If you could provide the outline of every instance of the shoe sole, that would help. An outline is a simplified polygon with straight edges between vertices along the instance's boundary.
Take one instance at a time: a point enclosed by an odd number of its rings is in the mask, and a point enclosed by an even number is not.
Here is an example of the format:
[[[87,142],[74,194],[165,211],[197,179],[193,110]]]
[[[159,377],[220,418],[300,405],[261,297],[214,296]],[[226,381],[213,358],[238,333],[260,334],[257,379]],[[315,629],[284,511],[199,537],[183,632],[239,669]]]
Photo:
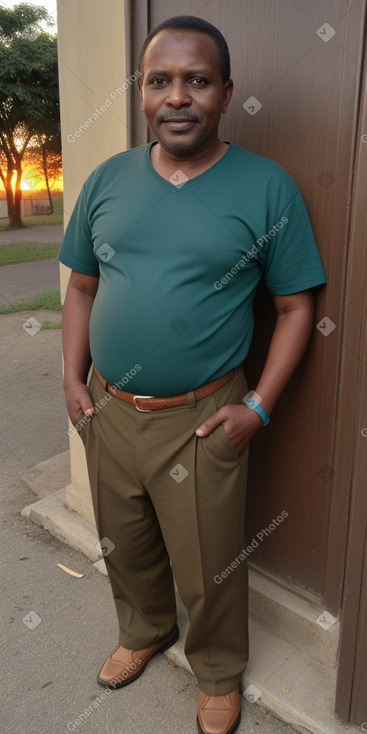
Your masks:
[[[162,653],[168,649],[178,640],[179,636],[179,630],[177,627],[174,635],[164,644],[153,653],[139,671],[128,679],[114,685],[103,680],[97,677],[97,683],[102,686],[106,688],[106,687],[112,690],[116,690],[122,688],[131,683],[137,679],[141,676],[150,660],[158,653]]]
[[[237,729],[240,723],[241,717],[241,712],[240,712],[237,717],[236,719],[230,728],[225,734],[234,734],[234,733]],[[197,726],[199,734],[206,734],[202,728],[201,727],[198,716],[197,717]]]

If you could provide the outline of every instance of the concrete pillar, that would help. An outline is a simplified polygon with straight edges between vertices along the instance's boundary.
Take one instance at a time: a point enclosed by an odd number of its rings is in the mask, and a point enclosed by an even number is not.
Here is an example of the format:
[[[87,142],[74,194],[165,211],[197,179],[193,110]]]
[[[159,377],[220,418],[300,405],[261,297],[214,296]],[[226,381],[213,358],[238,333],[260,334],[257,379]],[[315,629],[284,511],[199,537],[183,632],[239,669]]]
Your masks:
[[[86,178],[97,165],[110,156],[127,148],[127,105],[126,27],[125,4],[119,0],[58,0],[58,45],[64,184],[64,221],[66,226],[80,190]],[[66,501],[70,507],[94,522],[83,444],[76,434],[70,440],[71,482],[66,491]],[[63,301],[70,271],[62,265],[60,270],[61,296]]]

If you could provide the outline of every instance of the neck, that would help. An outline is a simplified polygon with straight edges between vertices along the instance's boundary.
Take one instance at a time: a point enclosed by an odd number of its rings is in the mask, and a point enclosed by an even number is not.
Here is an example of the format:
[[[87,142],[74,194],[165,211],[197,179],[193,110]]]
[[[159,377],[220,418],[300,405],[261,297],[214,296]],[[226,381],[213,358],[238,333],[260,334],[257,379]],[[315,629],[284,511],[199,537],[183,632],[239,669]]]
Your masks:
[[[213,165],[213,159],[219,160],[229,147],[217,138],[206,149],[196,152],[182,151],[182,153],[169,150],[163,147],[159,142],[152,147],[151,151],[156,161],[162,165],[167,165],[171,166],[177,164],[185,164],[185,166],[200,167],[204,165]]]
[[[159,142],[155,144],[151,147],[150,154],[151,162],[156,171],[168,179],[176,169],[182,170],[190,178],[206,170],[222,158],[228,149],[228,145],[217,139],[213,145],[202,151],[188,155],[186,151],[179,155],[162,147]]]

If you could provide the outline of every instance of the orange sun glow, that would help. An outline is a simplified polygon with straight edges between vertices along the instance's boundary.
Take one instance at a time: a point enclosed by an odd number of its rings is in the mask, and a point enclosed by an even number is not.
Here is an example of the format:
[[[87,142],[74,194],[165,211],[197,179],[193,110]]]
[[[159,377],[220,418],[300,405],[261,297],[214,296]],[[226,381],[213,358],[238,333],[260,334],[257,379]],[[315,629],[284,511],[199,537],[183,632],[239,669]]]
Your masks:
[[[38,172],[30,167],[23,169],[21,188],[22,192],[29,192],[33,191],[35,192],[44,191],[46,188],[44,177]],[[49,178],[49,184],[52,191],[63,191],[63,180],[62,173],[58,176]],[[4,191],[4,187],[0,179],[0,190]],[[11,183],[14,187],[15,181],[15,172]]]

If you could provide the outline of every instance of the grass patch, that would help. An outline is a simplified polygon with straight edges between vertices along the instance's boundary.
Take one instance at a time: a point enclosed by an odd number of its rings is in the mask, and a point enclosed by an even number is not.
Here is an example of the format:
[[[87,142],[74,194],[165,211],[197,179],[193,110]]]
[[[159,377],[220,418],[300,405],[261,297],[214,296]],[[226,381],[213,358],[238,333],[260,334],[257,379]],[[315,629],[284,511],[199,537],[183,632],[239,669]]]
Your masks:
[[[55,258],[59,249],[59,245],[53,243],[47,244],[42,243],[38,244],[29,243],[13,243],[0,246],[0,266],[27,262],[52,258]]]
[[[41,329],[49,330],[60,329],[62,328],[62,323],[60,322],[56,322],[46,321],[42,323]]]
[[[9,314],[25,311],[44,309],[58,311],[62,311],[62,306],[60,302],[60,289],[48,289],[42,293],[31,298],[9,306],[4,306],[0,308],[0,315]]]
[[[63,224],[63,197],[59,197],[54,199],[54,213],[51,215],[42,215],[22,217],[22,221],[25,227],[43,226],[46,225]],[[0,231],[4,231],[8,229],[9,221],[8,217],[0,220]]]

